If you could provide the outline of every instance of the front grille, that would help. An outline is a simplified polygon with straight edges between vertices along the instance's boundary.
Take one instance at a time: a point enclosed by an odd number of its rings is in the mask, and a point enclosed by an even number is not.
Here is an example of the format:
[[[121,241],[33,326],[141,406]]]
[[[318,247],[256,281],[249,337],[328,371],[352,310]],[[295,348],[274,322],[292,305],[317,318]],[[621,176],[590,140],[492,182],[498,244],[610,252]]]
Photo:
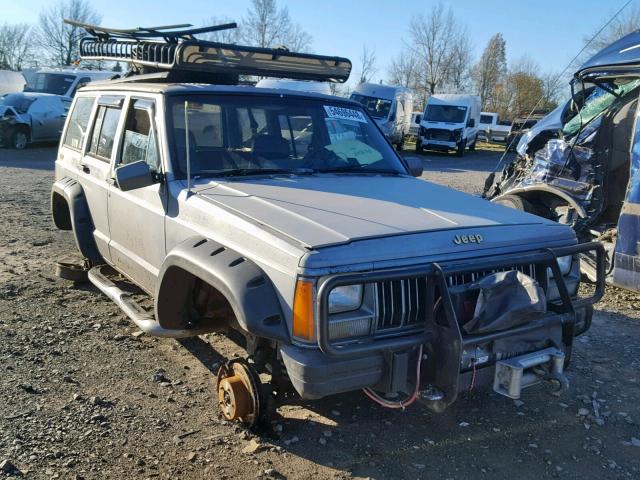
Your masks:
[[[408,327],[414,327],[426,319],[425,307],[427,290],[427,278],[414,278],[412,279],[381,282],[376,283],[377,331]]]
[[[453,136],[451,130],[431,128],[426,130],[426,136],[428,139],[448,141],[453,141]]]
[[[377,321],[376,332],[385,333],[394,330],[402,331],[414,329],[426,320],[427,287],[427,277],[410,279],[379,282],[375,283],[376,301],[376,315]],[[490,270],[479,271],[447,276],[446,280],[449,287],[456,287],[471,284],[490,274],[505,271],[518,270],[536,280],[536,264],[516,266],[508,266]]]

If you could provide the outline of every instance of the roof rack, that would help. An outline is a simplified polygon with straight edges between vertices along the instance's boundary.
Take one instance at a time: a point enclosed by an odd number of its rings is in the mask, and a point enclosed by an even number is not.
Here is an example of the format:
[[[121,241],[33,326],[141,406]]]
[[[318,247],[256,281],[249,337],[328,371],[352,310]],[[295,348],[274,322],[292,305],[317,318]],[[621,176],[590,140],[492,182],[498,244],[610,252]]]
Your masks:
[[[169,76],[158,76],[169,82],[219,83],[223,84],[238,83],[239,75],[285,78],[304,80],[326,81],[342,83],[348,79],[351,69],[351,61],[345,58],[291,52],[285,48],[262,48],[199,40],[193,35],[235,28],[235,23],[196,28],[189,24],[172,25],[156,27],[140,27],[132,29],[114,29],[66,20],[65,22],[85,29],[90,36],[83,38],[80,43],[80,57],[86,60],[107,60],[129,62],[133,71],[126,77],[131,81],[137,80],[137,74],[168,72]]]

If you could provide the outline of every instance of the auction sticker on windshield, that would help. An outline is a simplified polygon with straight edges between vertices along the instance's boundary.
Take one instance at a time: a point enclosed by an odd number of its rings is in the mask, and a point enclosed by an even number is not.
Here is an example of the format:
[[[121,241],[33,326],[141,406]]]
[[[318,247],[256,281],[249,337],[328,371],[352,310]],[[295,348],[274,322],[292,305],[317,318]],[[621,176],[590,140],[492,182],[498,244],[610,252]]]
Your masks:
[[[325,104],[324,108],[326,112],[328,117],[338,119],[355,121],[363,123],[368,123],[366,118],[362,112],[358,110],[343,107],[331,106],[326,106]]]

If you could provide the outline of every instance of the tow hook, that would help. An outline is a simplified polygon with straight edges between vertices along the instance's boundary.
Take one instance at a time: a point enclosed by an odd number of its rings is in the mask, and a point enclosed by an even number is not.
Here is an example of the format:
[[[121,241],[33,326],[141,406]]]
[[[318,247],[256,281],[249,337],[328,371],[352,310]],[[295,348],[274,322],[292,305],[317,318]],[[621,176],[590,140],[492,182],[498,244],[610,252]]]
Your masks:
[[[522,389],[536,384],[542,381],[549,382],[553,387],[553,394],[558,395],[568,389],[569,381],[563,372],[565,356],[563,352],[555,348],[549,348],[538,351],[496,362],[493,390],[498,393],[513,399],[519,399]]]

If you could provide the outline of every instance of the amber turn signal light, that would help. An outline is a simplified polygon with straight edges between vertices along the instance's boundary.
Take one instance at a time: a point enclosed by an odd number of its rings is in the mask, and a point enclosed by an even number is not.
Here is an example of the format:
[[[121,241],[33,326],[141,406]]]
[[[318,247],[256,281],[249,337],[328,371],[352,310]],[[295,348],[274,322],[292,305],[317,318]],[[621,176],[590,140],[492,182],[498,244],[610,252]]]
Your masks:
[[[293,309],[293,336],[301,339],[311,341],[315,340],[314,307],[313,297],[314,291],[314,282],[303,279],[297,279]]]

